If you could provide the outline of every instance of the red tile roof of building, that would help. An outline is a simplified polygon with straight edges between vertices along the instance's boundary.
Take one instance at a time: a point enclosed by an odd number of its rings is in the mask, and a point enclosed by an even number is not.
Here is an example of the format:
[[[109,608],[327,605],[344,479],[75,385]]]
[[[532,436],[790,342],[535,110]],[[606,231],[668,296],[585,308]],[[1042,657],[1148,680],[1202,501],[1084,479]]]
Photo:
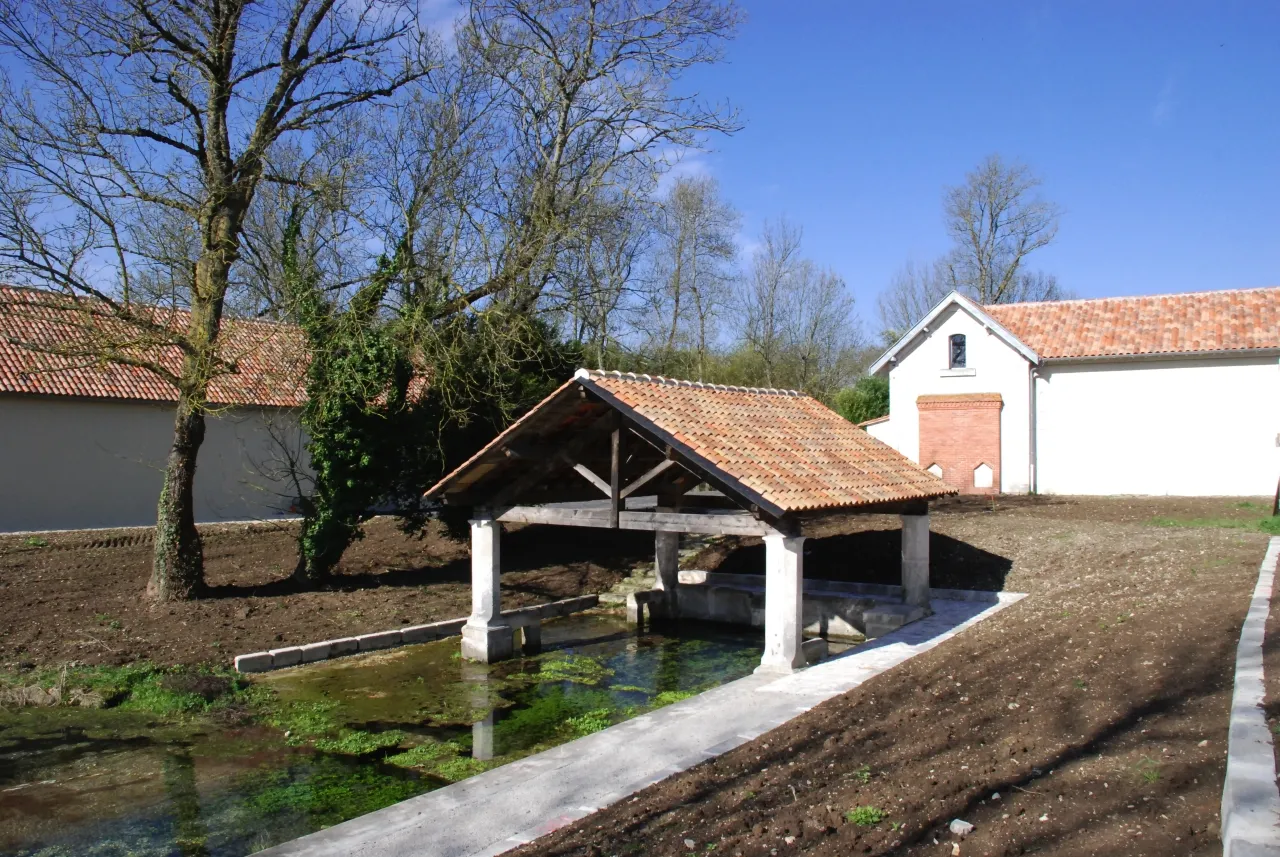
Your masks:
[[[721,481],[741,487],[739,495],[779,514],[936,498],[955,492],[951,487],[808,395],[792,391],[723,386],[626,373],[582,371],[426,493],[436,497],[499,472],[503,464],[501,450],[529,427],[544,423],[584,425],[582,415],[574,411],[579,385],[615,407],[639,429],[667,444]]]
[[[1044,359],[1192,353],[1280,348],[1280,287],[1149,296],[992,305],[982,309]]]
[[[81,344],[88,340],[87,330],[107,337],[140,359],[157,362],[171,372],[178,373],[182,358],[180,350],[110,317],[101,305],[87,299],[75,300],[56,292],[0,286],[0,392],[166,402],[177,401],[177,391],[166,379],[145,368],[95,360]],[[300,407],[306,399],[302,381],[308,358],[302,331],[291,325],[260,321],[224,319],[219,339],[219,357],[236,367],[234,373],[217,375],[210,383],[208,401],[216,405]],[[182,329],[188,323],[188,311],[151,308],[152,317],[159,323]]]

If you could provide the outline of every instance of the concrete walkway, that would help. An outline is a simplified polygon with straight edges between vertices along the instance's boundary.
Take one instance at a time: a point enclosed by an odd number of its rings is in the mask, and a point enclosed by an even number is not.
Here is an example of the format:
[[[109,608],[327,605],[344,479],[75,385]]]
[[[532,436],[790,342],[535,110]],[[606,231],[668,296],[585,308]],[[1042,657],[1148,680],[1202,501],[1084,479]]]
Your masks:
[[[1227,763],[1221,811],[1221,825],[1224,857],[1280,857],[1280,792],[1277,783],[1272,737],[1263,708],[1266,691],[1264,679],[1263,648],[1266,627],[1280,554],[1280,537],[1273,537],[1270,541],[1243,626],[1237,653],[1234,691],[1230,719]]]
[[[784,677],[753,675],[560,746],[259,853],[263,855],[349,855],[359,857],[491,857],[557,829],[663,779],[730,750],[942,642],[1024,596],[1004,593],[996,604],[936,600],[934,615],[810,668]]]

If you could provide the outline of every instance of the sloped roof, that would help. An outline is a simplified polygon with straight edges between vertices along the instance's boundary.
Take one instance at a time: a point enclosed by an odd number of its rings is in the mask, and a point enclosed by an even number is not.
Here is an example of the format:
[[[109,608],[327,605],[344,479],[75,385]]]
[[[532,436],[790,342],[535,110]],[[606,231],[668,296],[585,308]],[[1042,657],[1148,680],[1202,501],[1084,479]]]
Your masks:
[[[90,336],[103,336],[142,359],[154,361],[177,374],[182,358],[180,350],[111,317],[105,309],[88,300],[77,300],[55,292],[0,286],[0,392],[168,402],[177,401],[177,390],[164,379],[145,368],[101,362],[77,353]],[[236,373],[219,375],[211,381],[208,402],[217,405],[299,407],[306,401],[303,380],[308,358],[304,335],[296,326],[262,321],[224,319],[219,339],[219,356],[236,367]],[[187,310],[148,309],[156,323],[182,329],[189,321]]]
[[[1280,287],[1239,290],[998,305],[985,306],[984,310],[1043,358],[1051,359],[1252,350],[1280,348]]]
[[[956,305],[967,311],[1034,364],[1041,360],[1139,357],[1166,354],[1220,353],[1237,351],[1280,350],[1280,287],[1114,298],[1086,299],[979,306],[955,291],[949,294],[923,319],[870,366],[869,374],[880,374],[949,306]]]
[[[542,440],[563,439],[575,429],[581,429],[599,417],[580,402],[578,387],[619,411],[635,427],[731,487],[733,493],[775,515],[935,498],[955,492],[951,487],[808,395],[793,391],[721,386],[626,373],[579,370],[574,378],[429,491],[427,496],[441,496],[488,478],[496,486],[512,478],[503,472],[503,449],[524,434],[536,434]]]

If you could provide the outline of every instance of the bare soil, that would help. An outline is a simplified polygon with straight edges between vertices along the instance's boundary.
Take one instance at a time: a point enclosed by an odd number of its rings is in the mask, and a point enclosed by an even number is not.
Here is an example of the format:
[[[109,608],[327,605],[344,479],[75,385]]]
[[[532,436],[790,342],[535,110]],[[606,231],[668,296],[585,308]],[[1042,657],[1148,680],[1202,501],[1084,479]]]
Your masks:
[[[1229,500],[1116,499],[958,501],[934,514],[934,576],[940,585],[1000,585],[1031,596],[951,640],[762,737],[526,846],[521,857],[636,855],[771,857],[792,855],[1220,855],[1218,823],[1235,646],[1268,537],[1259,532],[1221,527],[1155,525],[1155,519],[1194,521],[1258,518]],[[813,540],[805,570],[813,577],[888,578],[897,542],[896,520],[853,517],[830,523],[830,536]],[[705,564],[739,571],[756,566],[742,555],[759,548],[747,542],[701,555]],[[883,820],[863,827],[845,816],[859,806],[882,811]],[[953,818],[976,825],[963,841],[947,831]],[[963,559],[966,570],[938,565]]]
[[[0,535],[0,600],[5,614],[0,623],[0,667],[11,669],[68,662],[117,664],[142,659],[162,664],[228,662],[236,654],[464,616],[470,612],[470,570],[467,545],[450,538],[433,522],[423,539],[402,534],[391,519],[375,519],[342,561],[332,584],[321,590],[299,592],[287,581],[296,559],[296,532],[292,525],[263,524],[202,527],[210,596],[192,602],[149,606],[142,597],[150,570],[153,544],[151,530],[141,529],[50,534],[37,539]],[[503,606],[517,607],[607,590],[629,573],[638,561],[653,561],[651,534],[542,527],[512,527],[503,539]]]

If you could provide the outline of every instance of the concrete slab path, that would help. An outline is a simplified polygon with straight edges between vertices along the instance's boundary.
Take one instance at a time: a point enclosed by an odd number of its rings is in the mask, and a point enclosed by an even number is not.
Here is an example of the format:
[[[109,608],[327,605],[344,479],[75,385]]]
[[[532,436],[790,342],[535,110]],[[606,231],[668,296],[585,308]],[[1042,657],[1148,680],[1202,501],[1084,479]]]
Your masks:
[[[663,779],[730,750],[942,642],[1024,596],[1003,593],[998,604],[935,600],[933,615],[820,664],[787,676],[753,675],[560,746],[259,853],[271,857],[337,855],[356,857],[493,857],[594,812]]]

